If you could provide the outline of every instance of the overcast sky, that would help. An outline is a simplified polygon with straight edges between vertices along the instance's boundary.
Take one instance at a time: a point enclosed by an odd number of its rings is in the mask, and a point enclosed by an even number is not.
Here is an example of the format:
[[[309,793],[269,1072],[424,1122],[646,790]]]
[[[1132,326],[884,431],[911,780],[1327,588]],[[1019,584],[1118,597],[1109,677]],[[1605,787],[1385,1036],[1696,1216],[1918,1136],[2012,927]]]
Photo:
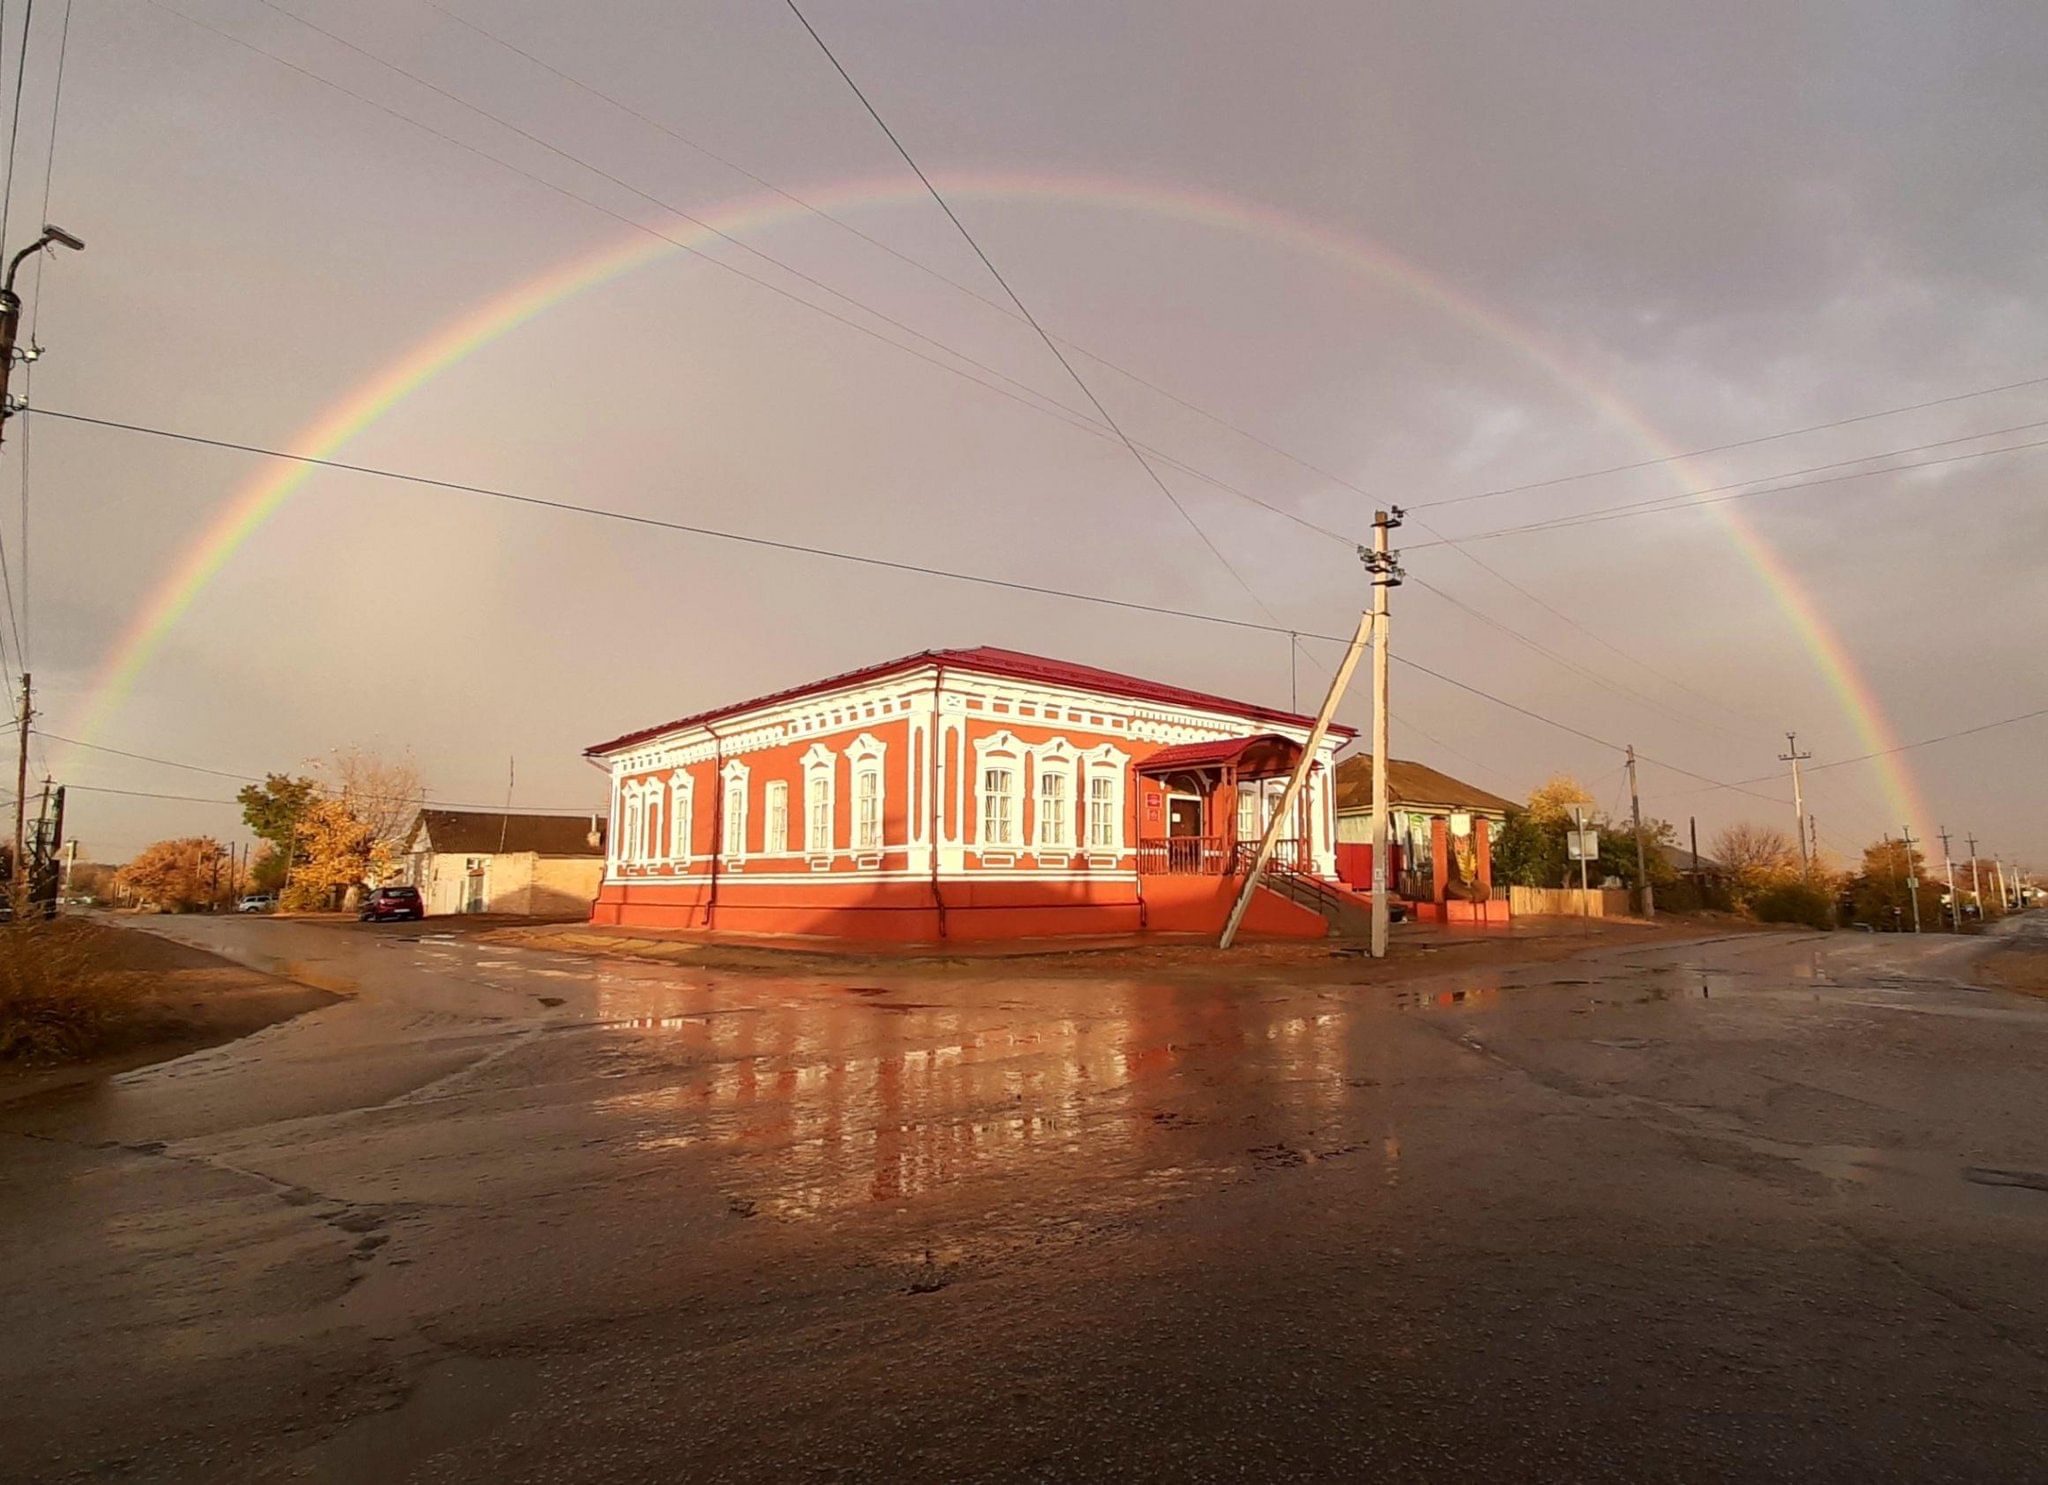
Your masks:
[[[2040,649],[2048,606],[2048,449],[2013,452],[1692,509],[1452,545],[1422,543],[1909,448],[1911,462],[2048,439],[2048,383],[1602,477],[1423,510],[1438,502],[2048,376],[2048,9],[2029,3],[1893,4],[897,4],[812,0],[809,16],[1131,437],[1318,525],[1361,536],[1375,497],[1415,506],[1394,650],[1542,716],[1722,782],[1776,774],[1786,728],[1825,765],[1869,746],[1719,511],[1740,510],[1813,600],[1906,742],[2048,706]],[[1088,405],[1029,329],[903,259],[993,298],[1001,294],[782,4],[446,2],[451,11],[793,194],[903,255],[814,216],[737,229],[744,241],[848,298],[724,244],[708,251],[790,293],[785,297],[678,251],[551,308],[424,385],[345,447],[349,461],[728,529],[1324,633],[1347,633],[1365,592],[1352,550],[1168,465],[1162,476],[1257,596],[1233,579],[1120,445],[860,333],[799,298],[944,360],[875,310],[1074,410]],[[47,262],[36,298],[36,406],[279,448],[447,322],[567,263],[688,226],[646,197],[718,223],[762,187],[417,0],[74,0],[48,213],[90,245]],[[517,804],[581,808],[603,797],[581,749],[629,728],[928,646],[1003,644],[1280,704],[1291,694],[1284,637],[864,569],[333,472],[312,477],[181,614],[95,742],[230,771],[294,768],[342,743],[413,753],[438,800],[497,801],[517,757]],[[48,732],[77,736],[99,666],[187,549],[273,461],[37,417],[10,423],[0,493],[16,600],[24,583],[16,508],[28,442],[28,647]],[[1623,803],[1615,751],[1407,669],[1395,672],[1395,750],[1516,797],[1560,769]],[[2047,718],[1906,753],[1936,825],[2048,867]],[[78,792],[71,819],[89,857],[117,860],[162,834],[243,834],[232,807]],[[61,4],[35,10],[6,246],[29,240],[41,202]],[[1814,773],[1809,802],[1837,852],[1906,825],[1867,762]],[[1646,766],[1648,814],[1790,825],[1782,781],[1739,794]],[[232,781],[46,742],[48,764],[75,785],[225,798]],[[989,180],[1092,180],[1066,197],[990,192]],[[1181,215],[1147,204],[1192,195],[1224,205]],[[438,86],[605,173],[465,109]],[[879,201],[843,204],[864,180],[899,183]],[[1304,662],[1295,683],[1310,708],[1326,674]]]

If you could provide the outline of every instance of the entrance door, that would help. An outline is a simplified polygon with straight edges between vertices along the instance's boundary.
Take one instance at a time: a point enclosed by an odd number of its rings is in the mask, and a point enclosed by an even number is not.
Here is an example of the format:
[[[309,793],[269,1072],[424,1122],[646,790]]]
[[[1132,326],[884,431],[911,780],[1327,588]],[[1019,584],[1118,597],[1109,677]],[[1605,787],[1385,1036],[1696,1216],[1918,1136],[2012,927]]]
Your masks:
[[[1203,862],[1202,819],[1202,800],[1186,796],[1170,796],[1167,802],[1168,870],[1177,873],[1200,873]]]

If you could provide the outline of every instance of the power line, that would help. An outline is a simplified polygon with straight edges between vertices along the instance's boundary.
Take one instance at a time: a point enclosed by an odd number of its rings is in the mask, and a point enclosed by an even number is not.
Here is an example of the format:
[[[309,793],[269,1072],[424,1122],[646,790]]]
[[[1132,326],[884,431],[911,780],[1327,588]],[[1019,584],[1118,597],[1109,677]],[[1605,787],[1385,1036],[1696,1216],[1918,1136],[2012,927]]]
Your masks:
[[[740,533],[649,516],[267,448],[261,446],[37,407],[30,414],[200,446],[261,456],[559,512],[580,515],[780,551],[1000,589],[1273,634],[1349,645],[1349,637],[1296,630],[1279,624],[1123,599]],[[1398,654],[1391,660],[1532,719],[1618,752],[1621,745],[1551,718]],[[1721,781],[1640,753],[1642,760],[1710,784]]]
[[[31,408],[26,413],[200,446],[273,458],[549,510],[599,518],[756,547],[1045,596],[1282,635],[1299,632],[1283,625],[1146,603],[793,542],[599,507],[296,453],[258,445],[43,408]]]
[[[1409,509],[1416,510],[1486,500],[1720,453],[1997,394],[2048,384],[2047,375],[1944,396],[1768,434],[1763,434],[1675,454],[1671,454],[1462,495],[1415,502]]]
[[[785,0],[788,7],[897,152],[1058,363],[1176,511],[1222,566],[1271,618],[1273,614],[1244,577],[1199,524],[1136,445],[1007,280],[916,160],[793,0]]]
[[[17,65],[17,74],[9,130],[7,159],[4,185],[0,185],[0,246],[5,244],[11,204],[15,156],[26,69],[28,45],[33,19],[34,0],[26,0]]]
[[[1830,762],[1807,767],[1804,772],[1809,775],[1894,755],[2048,716],[2048,706],[1935,736]],[[1739,781],[1744,784],[1767,781],[1775,775]],[[1714,785],[1718,788],[1734,788],[1738,785]]]
[[[1463,535],[1458,540],[1468,542],[1599,523],[1636,516],[1697,508],[1736,500],[1785,493],[1876,476],[1904,472],[2048,446],[2048,438],[1927,460],[1785,484],[1771,482],[1811,471],[1801,470],[1733,482],[1676,495],[1625,503],[1575,515]],[[2047,419],[1812,467],[1817,471],[1896,456],[1900,454],[2045,426]],[[1449,537],[1412,544],[1415,549],[1450,544]],[[1769,485],[1760,489],[1740,488],[1753,485]]]
[[[994,379],[990,381],[797,294],[765,278],[707,254],[698,247],[619,212],[255,44],[188,15],[162,0],[149,0],[154,6],[204,31],[486,161],[510,173],[674,247],[701,262],[742,279],[909,356],[1089,434],[1116,442],[1119,436],[1111,428],[995,368],[669,204],[459,96],[277,6],[281,14],[478,115],[645,199],[661,210],[731,244]],[[1261,498],[1148,444],[1138,445],[1162,463],[1309,529],[1350,545],[1355,540]]]
[[[19,564],[21,571],[21,627],[24,645],[33,635],[31,619],[30,542],[30,427],[24,423],[20,442],[19,465]],[[64,0],[49,122],[40,220],[48,223],[65,70],[72,5],[71,0]],[[34,265],[34,300],[29,309],[29,346],[36,355],[27,360],[22,369],[24,401],[32,400],[34,373],[40,350],[37,341],[44,265],[49,253],[37,253]],[[26,652],[22,663],[28,664]]]

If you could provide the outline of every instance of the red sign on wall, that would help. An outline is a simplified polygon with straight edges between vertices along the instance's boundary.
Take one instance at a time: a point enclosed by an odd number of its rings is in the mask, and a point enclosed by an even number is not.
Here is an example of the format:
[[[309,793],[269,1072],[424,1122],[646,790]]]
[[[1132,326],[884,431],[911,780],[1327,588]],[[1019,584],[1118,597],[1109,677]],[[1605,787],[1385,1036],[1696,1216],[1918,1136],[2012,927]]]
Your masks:
[[[1145,818],[1147,825],[1157,826],[1161,822],[1162,804],[1162,796],[1156,793],[1149,793],[1144,796]]]

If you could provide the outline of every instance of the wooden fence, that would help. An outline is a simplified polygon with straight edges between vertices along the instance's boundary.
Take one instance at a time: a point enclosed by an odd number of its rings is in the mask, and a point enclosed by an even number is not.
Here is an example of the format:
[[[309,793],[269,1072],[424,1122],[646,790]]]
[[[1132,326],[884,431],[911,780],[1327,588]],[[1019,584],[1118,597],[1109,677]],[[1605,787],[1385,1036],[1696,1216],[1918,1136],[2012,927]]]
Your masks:
[[[1564,916],[1625,917],[1631,913],[1630,893],[1625,889],[1592,889],[1583,894],[1577,888],[1561,889],[1534,888],[1516,885],[1509,888],[1511,911],[1515,917],[1554,915]]]

